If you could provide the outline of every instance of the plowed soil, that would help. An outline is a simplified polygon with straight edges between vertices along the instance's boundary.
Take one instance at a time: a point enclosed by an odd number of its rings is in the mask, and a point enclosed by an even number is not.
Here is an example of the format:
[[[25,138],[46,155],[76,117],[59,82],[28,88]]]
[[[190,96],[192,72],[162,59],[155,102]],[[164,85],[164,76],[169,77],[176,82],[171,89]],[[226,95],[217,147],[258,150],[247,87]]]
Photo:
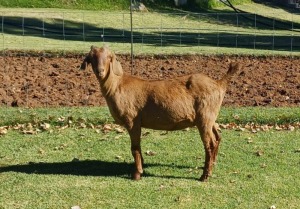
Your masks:
[[[242,67],[241,71],[234,78],[229,85],[223,104],[226,106],[267,106],[280,107],[287,106],[291,107],[300,106],[300,57],[278,57],[224,56],[203,56],[197,55],[175,56],[138,56],[134,58],[134,67],[131,71],[131,63],[129,55],[119,55],[118,57],[126,73],[131,73],[139,77],[146,79],[171,79],[177,76],[188,74],[201,72],[215,79],[220,79],[226,72],[231,61],[236,61],[240,63]],[[0,59],[0,106],[39,107],[70,106],[97,106],[106,104],[104,99],[101,94],[97,81],[90,67],[85,71],[80,71],[79,68],[84,56],[80,55],[70,55],[60,56],[20,54],[13,52],[6,52]]]

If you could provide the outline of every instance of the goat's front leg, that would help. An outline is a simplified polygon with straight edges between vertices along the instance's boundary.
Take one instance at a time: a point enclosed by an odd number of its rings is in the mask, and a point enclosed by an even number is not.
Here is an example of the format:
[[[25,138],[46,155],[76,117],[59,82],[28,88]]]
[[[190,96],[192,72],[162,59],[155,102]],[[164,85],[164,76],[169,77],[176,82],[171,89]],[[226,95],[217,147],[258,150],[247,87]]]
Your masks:
[[[143,163],[143,159],[141,151],[141,127],[137,125],[132,126],[134,127],[128,129],[131,141],[131,151],[134,159],[135,167],[133,172],[132,175],[133,180],[140,180],[141,178],[141,174],[143,173],[143,169],[142,165]]]

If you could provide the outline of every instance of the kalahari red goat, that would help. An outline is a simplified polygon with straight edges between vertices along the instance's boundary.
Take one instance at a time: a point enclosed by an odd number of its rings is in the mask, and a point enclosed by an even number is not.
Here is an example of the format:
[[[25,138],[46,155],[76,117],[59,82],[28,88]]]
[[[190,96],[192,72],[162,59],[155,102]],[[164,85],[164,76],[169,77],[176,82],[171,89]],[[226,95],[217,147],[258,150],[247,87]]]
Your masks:
[[[206,181],[212,173],[212,167],[216,159],[221,138],[218,132],[215,122],[217,118],[226,89],[228,83],[232,77],[239,69],[238,64],[231,63],[226,75],[221,79],[216,81],[203,74],[192,74],[168,80],[145,80],[125,74],[115,54],[107,47],[100,48],[92,46],[90,51],[81,65],[81,69],[86,69],[87,65],[91,64],[94,72],[99,82],[102,93],[105,98],[111,114],[117,123],[125,126],[130,136],[131,142],[131,150],[135,163],[135,169],[132,175],[133,179],[138,180],[143,172],[143,159],[141,149],[141,127],[159,130],[178,130],[194,126],[198,127],[205,151],[205,163],[203,173],[199,180]]]

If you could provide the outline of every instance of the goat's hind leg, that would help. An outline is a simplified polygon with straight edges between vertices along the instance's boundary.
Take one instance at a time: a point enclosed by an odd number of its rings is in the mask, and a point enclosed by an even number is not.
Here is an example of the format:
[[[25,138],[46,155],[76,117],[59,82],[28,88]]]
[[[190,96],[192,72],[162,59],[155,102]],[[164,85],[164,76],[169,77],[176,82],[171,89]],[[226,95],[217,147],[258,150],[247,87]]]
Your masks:
[[[213,125],[212,130],[215,137],[217,146],[216,147],[213,154],[213,163],[216,164],[218,151],[221,140],[221,136],[218,131],[216,125],[217,124]]]
[[[217,148],[217,142],[215,136],[215,135],[213,132],[213,125],[206,125],[204,126],[199,126],[198,129],[200,133],[202,141],[204,146],[205,152],[205,163],[203,173],[201,177],[200,176],[200,181],[207,181],[208,177],[212,175],[212,169],[215,155]]]

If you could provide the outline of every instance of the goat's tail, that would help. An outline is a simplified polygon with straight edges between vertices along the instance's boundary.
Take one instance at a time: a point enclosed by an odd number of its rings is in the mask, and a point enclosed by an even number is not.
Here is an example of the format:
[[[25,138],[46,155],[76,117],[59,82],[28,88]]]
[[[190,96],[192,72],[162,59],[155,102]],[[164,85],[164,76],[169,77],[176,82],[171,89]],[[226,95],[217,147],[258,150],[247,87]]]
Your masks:
[[[239,63],[235,62],[237,63],[231,62],[228,70],[226,74],[219,82],[223,85],[227,85],[227,84],[232,78],[240,68]]]

